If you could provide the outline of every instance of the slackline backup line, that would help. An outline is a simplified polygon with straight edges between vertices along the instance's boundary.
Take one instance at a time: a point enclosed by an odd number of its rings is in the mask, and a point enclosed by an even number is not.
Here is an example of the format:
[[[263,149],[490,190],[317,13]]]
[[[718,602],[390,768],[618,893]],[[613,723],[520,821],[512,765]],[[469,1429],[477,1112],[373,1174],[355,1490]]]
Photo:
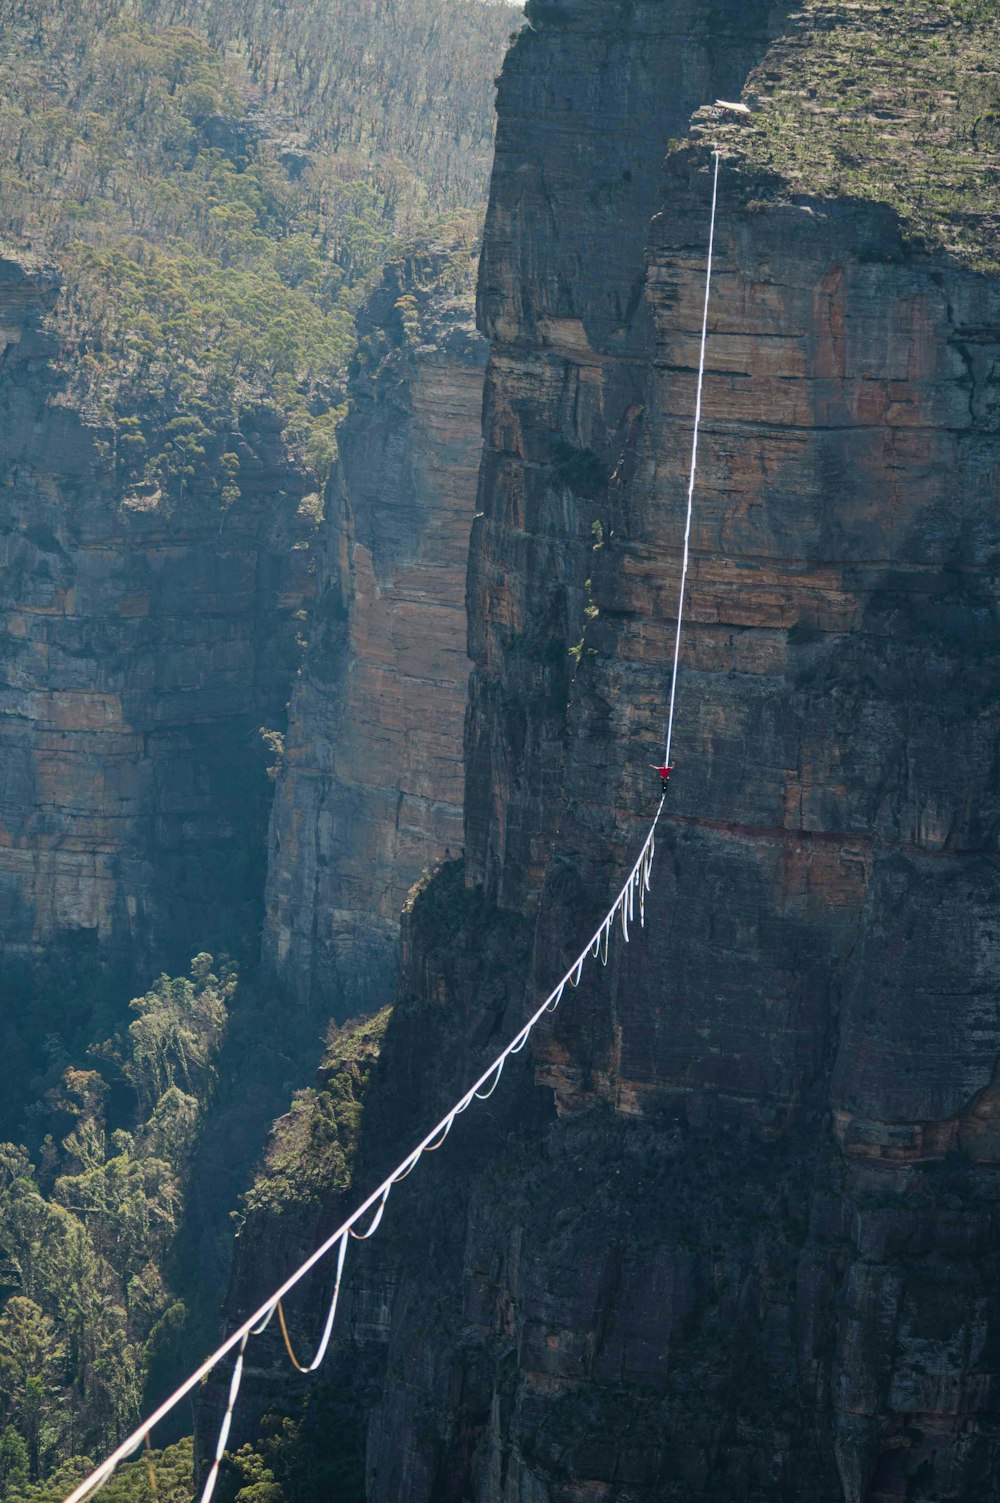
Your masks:
[[[334,1233],[323,1242],[173,1393],[67,1496],[64,1503],[80,1503],[109,1479],[118,1464],[146,1444],[155,1425],[169,1413],[231,1352],[237,1352],[228,1390],[227,1403],[210,1468],[201,1495],[201,1503],[209,1503],[213,1493],[241,1383],[247,1346],[251,1337],[261,1334],[277,1312],[289,1358],[300,1372],[314,1372],[322,1362],[332,1336],[349,1239],[366,1240],[378,1230],[391,1190],[411,1173],[424,1153],[434,1152],[442,1146],[456,1120],[475,1100],[487,1100],[496,1090],[507,1059],[523,1050],[533,1029],[546,1012],[555,1012],[567,986],[577,988],[588,956],[607,964],[612,931],[617,918],[626,944],[630,939],[630,926],[634,926],[637,895],[640,927],[644,925],[646,892],[650,891],[656,828],[666,800],[663,795],[634,866],[602,922],[563,977],[510,1042],[451,1109]],[[319,1346],[308,1365],[299,1361],[292,1348],[282,1305],[283,1298],[334,1248],[338,1248],[333,1290]],[[665,761],[669,762],[677,678],[701,408],[720,155],[715,153],[711,222],[682,571],[674,655]],[[355,1229],[368,1212],[374,1212],[364,1231]]]
[[[689,550],[702,404],[711,280],[713,261],[719,166],[719,154],[717,150],[714,154],[713,187],[698,374],[689,474],[682,568],[679,596],[664,761],[664,766],[669,768],[673,728],[683,614],[689,559]]]

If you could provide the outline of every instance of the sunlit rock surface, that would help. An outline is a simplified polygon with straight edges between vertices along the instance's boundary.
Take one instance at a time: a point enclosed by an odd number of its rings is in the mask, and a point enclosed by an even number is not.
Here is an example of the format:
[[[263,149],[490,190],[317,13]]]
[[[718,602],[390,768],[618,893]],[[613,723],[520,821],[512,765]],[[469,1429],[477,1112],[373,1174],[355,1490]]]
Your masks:
[[[360,321],[361,346],[351,384],[351,409],[340,430],[341,465],[328,502],[320,578],[303,673],[295,686],[285,757],[272,823],[265,953],[288,994],[341,1016],[391,999],[397,972],[399,914],[409,888],[427,869],[462,850],[462,731],[469,666],[466,647],[465,573],[481,446],[480,416],[486,344],[473,326],[471,290],[476,250],[466,243],[419,254],[389,268]]]

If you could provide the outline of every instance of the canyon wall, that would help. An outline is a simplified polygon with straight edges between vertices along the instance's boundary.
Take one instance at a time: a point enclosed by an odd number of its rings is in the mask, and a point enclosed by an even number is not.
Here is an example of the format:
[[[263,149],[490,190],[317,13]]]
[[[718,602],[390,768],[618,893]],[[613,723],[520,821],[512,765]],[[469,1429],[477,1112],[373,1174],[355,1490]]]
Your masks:
[[[462,849],[462,731],[469,666],[465,638],[465,572],[481,445],[480,416],[486,345],[472,321],[472,284],[479,245],[465,241],[416,253],[389,267],[359,322],[360,344],[350,382],[350,410],[339,431],[340,463],[329,498],[308,651],[292,697],[289,728],[272,820],[264,956],[288,996],[342,1017],[391,999],[397,972],[399,914],[411,886],[428,869]]]
[[[478,224],[389,268],[362,310],[341,457],[325,521],[272,411],[249,412],[240,431],[213,442],[182,497],[152,499],[124,484],[114,424],[81,402],[72,380],[79,352],[65,345],[58,278],[46,264],[12,251],[0,260],[0,619],[4,665],[0,698],[0,1040],[10,1065],[0,1135],[20,1133],[22,1109],[54,1083],[65,1062],[112,1032],[128,1000],[161,968],[184,972],[192,952],[232,953],[244,976],[221,1062],[211,1124],[193,1172],[186,1227],[209,1298],[228,1267],[227,1211],[248,1181],[268,1126],[315,1063],[325,1022],[393,995],[399,914],[409,888],[438,859],[461,850],[462,732],[466,690],[465,567],[478,467],[484,342],[472,323]],[[227,508],[220,504],[219,473],[240,492]],[[256,971],[263,917],[264,972]]]
[[[813,1],[786,24],[775,11],[549,0],[533,4],[500,82],[497,156],[480,279],[480,320],[492,344],[469,593],[473,667],[466,738],[465,857],[444,865],[404,917],[402,984],[366,1094],[355,1176],[359,1196],[426,1130],[526,1016],[603,914],[653,816],[676,612],[714,143],[721,147],[720,218],[675,754],[644,930],[570,994],[491,1097],[460,1118],[446,1146],[393,1192],[378,1238],[351,1248],[339,1343],[326,1376],[364,1395],[367,1497],[380,1503],[656,1503],[786,1497],[825,1503],[960,1503],[997,1494],[1000,1307],[998,1212],[998,655],[1000,275],[991,251],[996,150],[975,103],[999,50],[989,9]],[[321,1209],[249,1218],[229,1310],[243,1314],[348,1203],[338,1185]],[[690,143],[659,160],[693,103],[738,95],[746,76],[750,115],[700,110]],[[275,1348],[260,1347],[256,1404],[297,1401]],[[318,1330],[325,1288],[321,1279],[295,1303],[296,1334]]]
[[[180,503],[155,505],[123,491],[116,465],[115,430],[74,403],[66,388],[71,360],[50,320],[60,291],[51,271],[11,252],[0,261],[0,408],[4,416],[0,453],[0,603],[4,672],[0,723],[0,949],[8,975],[51,967],[56,951],[118,965],[134,980],[161,964],[176,966],[204,945],[243,949],[258,922],[269,793],[257,727],[280,727],[296,657],[294,617],[309,597],[309,521],[297,514],[304,487],[268,411],[248,415],[243,431],[227,440],[238,459],[239,501],[223,516],[216,494],[194,480]]]
[[[478,470],[484,341],[471,323],[475,246],[472,233],[393,265],[362,311],[338,473],[323,524],[270,412],[253,412],[225,445],[239,457],[237,502],[221,508],[210,454],[180,502],[129,494],[116,463],[116,432],[69,391],[72,358],[60,337],[58,280],[49,267],[12,252],[0,264],[0,399],[5,413],[0,518],[4,571],[0,594],[6,669],[0,724],[0,938],[8,996],[91,965],[119,971],[123,991],[159,966],[180,967],[193,950],[226,947],[252,961],[267,870],[264,958],[284,994],[342,1014],[393,992],[399,912],[409,888],[427,867],[462,848],[462,725],[466,691],[465,566]],[[269,866],[265,836],[273,795],[266,763],[279,778]]]

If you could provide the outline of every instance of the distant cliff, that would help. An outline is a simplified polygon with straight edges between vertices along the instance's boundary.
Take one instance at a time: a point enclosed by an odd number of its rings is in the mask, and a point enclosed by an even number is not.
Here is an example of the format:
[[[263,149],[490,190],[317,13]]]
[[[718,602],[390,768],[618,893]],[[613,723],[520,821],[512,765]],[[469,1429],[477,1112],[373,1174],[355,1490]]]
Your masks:
[[[982,84],[1000,54],[991,6],[812,2],[788,23],[776,7],[533,0],[500,82],[497,152],[480,279],[480,321],[492,344],[469,597],[473,670],[466,744],[465,857],[435,876],[405,919],[402,986],[366,1096],[356,1178],[365,1188],[471,1076],[601,914],[656,805],[648,767],[660,745],[677,590],[710,191],[710,142],[722,147],[721,213],[676,757],[645,933],[575,993],[494,1098],[463,1119],[445,1150],[395,1193],[380,1237],[351,1253],[352,1278],[331,1377],[354,1371],[367,1396],[367,1496],[373,1500],[563,1503],[797,1498],[864,1503],[996,1497],[1000,1267],[996,1253],[998,881],[999,288],[990,244],[998,154]],[[701,110],[692,144],[666,151],[695,107],[748,84],[749,118]],[[265,1292],[251,1258],[240,1262],[231,1310]],[[253,1220],[251,1245],[284,1249],[290,1224]],[[316,1213],[294,1212],[292,1245],[315,1235]]]
[[[60,1058],[82,1063],[136,990],[163,966],[179,971],[198,950],[234,955],[245,978],[260,954],[270,808],[282,757],[308,759],[299,730],[285,742],[287,708],[309,632],[319,642],[323,615],[309,617],[315,565],[342,534],[339,496],[327,532],[318,531],[364,305],[386,261],[422,229],[453,236],[481,213],[493,129],[493,77],[514,14],[503,0],[415,0],[402,19],[393,0],[340,6],[309,0],[290,15],[239,0],[102,0],[98,5],[0,0],[3,192],[0,196],[0,635],[0,1036],[20,1090],[45,1090]],[[449,392],[445,358],[432,373],[431,259],[367,318],[368,386],[402,421],[379,482],[449,495],[449,465],[471,513],[477,455],[459,449],[479,442],[479,390]],[[375,920],[384,924],[426,862],[459,844],[460,760],[450,742],[464,687],[450,708],[442,692],[438,748],[392,747],[405,799],[360,811],[350,834],[362,872],[379,845],[382,878],[398,846],[404,877],[378,879]],[[458,683],[465,673],[464,536],[438,550],[431,516],[426,557],[399,589],[436,618],[404,673]],[[441,355],[480,341],[470,323],[473,263],[467,248],[439,287]],[[354,651],[372,653],[367,672],[385,671],[383,622],[360,607],[387,587],[382,551],[370,588],[360,577]],[[280,980],[323,1000],[300,941]],[[401,440],[410,420],[426,442],[411,479]],[[408,415],[406,361],[427,373]],[[338,978],[339,1011],[359,1000]],[[358,966],[374,984],[373,955],[366,950]],[[295,926],[275,897],[277,929]],[[365,895],[339,895],[345,916]],[[310,658],[309,682],[318,678],[321,644]]]
[[[283,447],[274,415],[261,409],[230,439],[241,496],[227,512],[219,505],[217,467],[210,453],[180,503],[133,495],[120,482],[113,431],[67,396],[68,353],[50,317],[60,291],[54,272],[11,252],[0,263],[0,406],[5,414],[0,446],[0,629],[3,635],[3,691],[0,706],[0,953],[9,996],[14,978],[59,974],[58,955],[65,954],[70,982],[90,960],[119,966],[131,980],[207,946],[244,949],[259,912],[270,788],[257,732],[261,725],[280,728],[296,656],[294,619],[310,593],[307,540],[312,524],[298,513],[305,480]]]
[[[341,1017],[392,998],[397,972],[399,914],[410,887],[429,867],[462,849],[462,731],[469,666],[466,650],[465,573],[481,446],[480,411],[486,344],[473,326],[472,287],[479,244],[467,237],[451,245],[418,252],[390,266],[359,321],[360,345],[350,380],[350,409],[339,433],[341,459],[328,503],[315,608],[309,621],[310,645],[295,688],[271,828],[264,957],[289,995]]]

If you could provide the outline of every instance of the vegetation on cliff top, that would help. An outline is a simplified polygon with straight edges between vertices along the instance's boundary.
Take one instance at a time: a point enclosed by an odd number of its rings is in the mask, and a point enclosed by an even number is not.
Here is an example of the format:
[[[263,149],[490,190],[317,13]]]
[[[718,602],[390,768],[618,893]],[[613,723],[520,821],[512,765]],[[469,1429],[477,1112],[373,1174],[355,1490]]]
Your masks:
[[[412,369],[413,358],[423,351],[448,349],[453,353],[469,354],[481,339],[475,328],[473,313],[481,222],[478,210],[452,216],[446,241],[409,247],[403,255],[389,262],[358,323],[358,342],[349,368],[354,401],[365,393],[372,395],[381,387],[401,383]]]
[[[1000,267],[997,239],[1000,215],[1000,14],[993,0],[809,0],[749,79],[743,93],[755,108],[751,122],[712,123],[709,134],[727,151],[779,176],[797,196],[852,198],[886,203],[897,211],[905,232],[984,270]]]
[[[387,1007],[371,1017],[355,1019],[339,1028],[332,1024],[316,1085],[296,1093],[290,1111],[275,1124],[265,1154],[262,1169],[246,1198],[247,1211],[279,1215],[308,1206],[321,1206],[331,1193],[348,1189],[358,1140],[365,1087],[378,1057],[392,1008]]]
[[[321,484],[332,460],[356,309],[367,280],[399,240],[484,197],[492,125],[491,86],[512,12],[501,0],[410,0],[404,13],[390,0],[334,5],[307,0],[288,11],[243,0],[193,4],[177,0],[0,0],[0,234],[58,259],[66,285],[59,316],[70,398],[110,429],[123,490],[142,506],[180,498],[209,465],[223,511],[240,497],[237,435],[243,415],[265,405],[276,414],[291,456]]]

